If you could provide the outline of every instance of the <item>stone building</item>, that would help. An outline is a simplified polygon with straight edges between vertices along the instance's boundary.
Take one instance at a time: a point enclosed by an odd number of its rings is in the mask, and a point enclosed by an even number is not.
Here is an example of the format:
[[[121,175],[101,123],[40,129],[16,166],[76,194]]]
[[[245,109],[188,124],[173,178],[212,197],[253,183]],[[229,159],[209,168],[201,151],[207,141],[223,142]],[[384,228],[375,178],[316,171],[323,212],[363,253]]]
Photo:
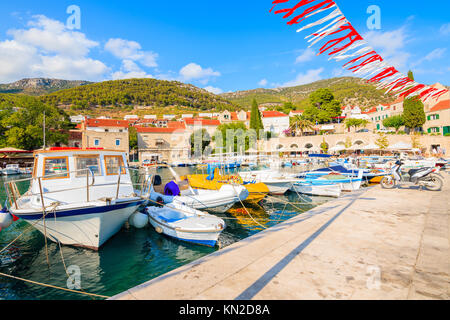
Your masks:
[[[190,154],[190,131],[186,130],[184,123],[180,123],[177,127],[173,126],[164,128],[150,127],[136,127],[138,136],[139,157],[140,161],[151,160],[154,155],[159,155],[160,161],[171,163],[187,160]]]
[[[81,123],[79,127],[82,134],[82,148],[100,148],[125,152],[128,154],[129,150],[129,122],[123,120],[101,119],[88,119]]]

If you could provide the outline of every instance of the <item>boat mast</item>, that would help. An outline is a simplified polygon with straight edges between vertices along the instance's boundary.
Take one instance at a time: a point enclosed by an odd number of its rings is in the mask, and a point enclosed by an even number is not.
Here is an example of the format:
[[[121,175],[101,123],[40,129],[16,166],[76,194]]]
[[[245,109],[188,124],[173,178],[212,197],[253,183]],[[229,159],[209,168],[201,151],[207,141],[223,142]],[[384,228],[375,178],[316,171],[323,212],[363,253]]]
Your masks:
[[[44,109],[43,122],[43,148],[45,151],[46,147],[46,132],[45,128],[46,124],[45,125],[46,118],[46,114]]]

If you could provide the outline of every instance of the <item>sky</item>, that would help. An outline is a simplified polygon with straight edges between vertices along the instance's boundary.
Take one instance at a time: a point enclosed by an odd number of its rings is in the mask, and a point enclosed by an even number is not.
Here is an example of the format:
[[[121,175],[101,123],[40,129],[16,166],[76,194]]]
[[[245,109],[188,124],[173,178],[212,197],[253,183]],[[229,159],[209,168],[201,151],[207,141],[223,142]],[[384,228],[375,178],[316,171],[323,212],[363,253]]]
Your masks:
[[[282,17],[269,12],[273,0],[215,1],[210,0],[134,1],[101,0],[41,1],[16,0],[0,2],[0,83],[7,83],[30,77],[45,77],[72,80],[98,81],[145,77],[186,82],[216,93],[261,88],[273,88],[299,85],[333,77],[349,75],[338,62],[316,54],[320,46],[309,47],[304,37],[309,33],[296,33],[298,27],[288,26]],[[389,62],[405,74],[412,69],[417,82],[428,84],[440,83],[450,86],[450,0],[423,1],[419,0],[335,0],[341,10],[359,33]],[[367,22],[373,13],[367,10],[372,4],[380,7],[380,29],[369,29]],[[72,19],[75,11],[67,10],[76,5],[80,11],[80,19]],[[291,0],[295,5],[299,0]]]

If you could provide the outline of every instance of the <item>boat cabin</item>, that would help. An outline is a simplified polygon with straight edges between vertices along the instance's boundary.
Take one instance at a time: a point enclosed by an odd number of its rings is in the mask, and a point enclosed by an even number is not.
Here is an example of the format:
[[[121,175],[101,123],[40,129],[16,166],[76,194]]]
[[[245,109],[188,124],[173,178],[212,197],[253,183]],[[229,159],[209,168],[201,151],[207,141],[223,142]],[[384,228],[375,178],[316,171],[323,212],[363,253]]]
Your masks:
[[[121,198],[133,197],[134,191],[125,153],[116,151],[89,149],[63,148],[53,148],[45,151],[39,151],[34,154],[34,164],[31,187],[32,199],[32,205],[41,205],[41,191],[44,197],[45,207],[55,202],[65,204]]]

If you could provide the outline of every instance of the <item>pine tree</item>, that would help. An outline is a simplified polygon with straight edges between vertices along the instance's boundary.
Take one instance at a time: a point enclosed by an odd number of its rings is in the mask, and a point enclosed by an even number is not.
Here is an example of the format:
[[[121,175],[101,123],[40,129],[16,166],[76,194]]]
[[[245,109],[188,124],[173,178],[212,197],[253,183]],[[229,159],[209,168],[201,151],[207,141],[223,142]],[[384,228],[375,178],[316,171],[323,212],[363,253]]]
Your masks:
[[[403,107],[404,108],[403,115],[404,125],[411,130],[414,131],[418,128],[420,128],[424,125],[426,121],[426,117],[423,104],[421,100],[419,100],[415,97],[404,100]],[[414,81],[414,76],[412,71],[408,71],[408,77]]]
[[[264,130],[264,126],[262,120],[261,113],[259,110],[258,104],[256,100],[254,98],[252,105],[250,120],[250,129],[251,129],[255,130],[258,134],[259,135],[260,130]]]

